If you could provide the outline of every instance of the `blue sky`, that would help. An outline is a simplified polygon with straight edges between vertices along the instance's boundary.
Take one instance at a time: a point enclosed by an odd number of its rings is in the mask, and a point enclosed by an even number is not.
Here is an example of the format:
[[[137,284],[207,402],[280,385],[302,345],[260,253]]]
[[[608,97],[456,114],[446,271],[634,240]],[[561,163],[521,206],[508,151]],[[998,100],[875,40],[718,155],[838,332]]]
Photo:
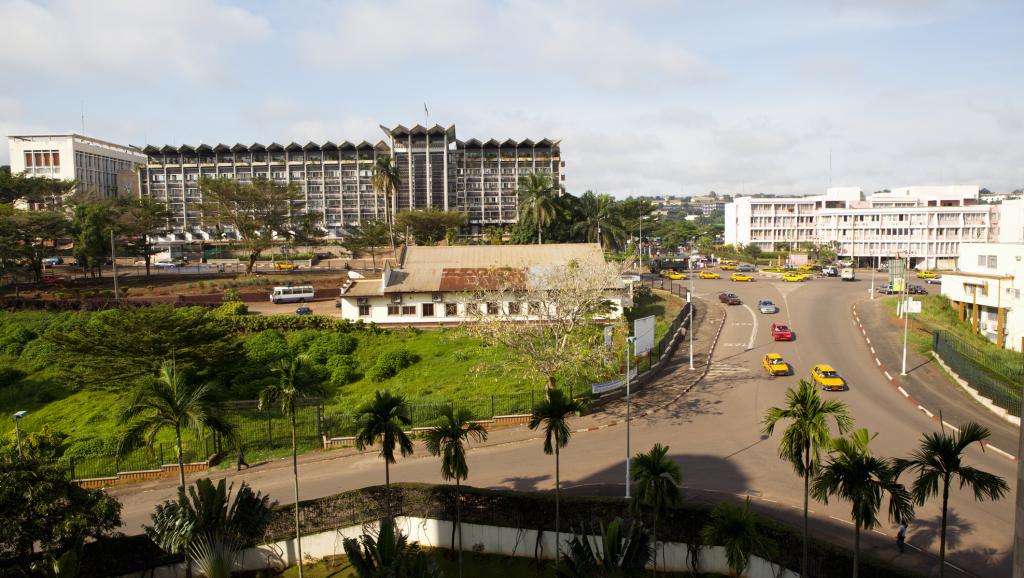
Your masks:
[[[430,107],[430,123],[455,124],[460,138],[561,138],[569,190],[627,194],[731,192],[818,193],[830,182],[835,185],[857,185],[867,190],[912,184],[978,184],[998,191],[1024,187],[1024,50],[1020,38],[1024,2],[931,0],[670,1],[530,0],[479,2],[467,0],[297,1],[139,0],[0,0],[0,134],[80,130],[83,102],[86,134],[125,144],[379,140],[379,125],[424,123],[423,102]],[[0,164],[7,163],[7,150],[0,146]]]

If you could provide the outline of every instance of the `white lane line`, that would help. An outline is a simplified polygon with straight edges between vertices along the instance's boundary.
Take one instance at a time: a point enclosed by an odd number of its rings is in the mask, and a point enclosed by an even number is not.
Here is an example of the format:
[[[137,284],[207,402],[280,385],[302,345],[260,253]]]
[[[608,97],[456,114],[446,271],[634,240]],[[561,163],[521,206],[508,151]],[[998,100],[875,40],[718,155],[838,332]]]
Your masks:
[[[962,573],[967,574],[967,572],[961,568],[947,561],[946,560],[945,564],[950,567]]]
[[[918,404],[918,409],[925,413],[929,418],[933,418],[934,414],[922,406]]]
[[[872,345],[870,348],[870,350],[873,355],[877,355],[876,351]]]
[[[954,431],[958,432],[961,430],[958,428],[948,423],[949,422],[941,421],[944,426],[954,430]]]
[[[875,529],[872,529],[872,532],[883,536],[887,536],[888,535],[884,533]]]
[[[887,370],[885,371],[884,372],[885,377],[886,376],[888,380],[892,381],[893,379],[891,375]]]
[[[919,552],[923,551],[921,549],[913,545],[908,542],[905,542],[905,545],[912,548],[917,551]]]
[[[862,335],[866,337],[866,332],[862,327],[861,329]]]
[[[1016,459],[1012,455],[1007,452],[996,447],[991,445],[987,445],[985,449],[991,450],[1010,459]]]
[[[853,522],[852,522],[830,515],[829,518],[850,525],[854,525]]]
[[[898,386],[898,389],[903,396],[904,394],[904,397],[909,398],[910,397],[909,394],[902,386]]]
[[[768,499],[766,498],[761,498],[762,501],[772,503],[778,503],[777,500]]]
[[[881,363],[879,359],[876,356],[875,361],[877,366],[881,367]]]
[[[753,322],[752,325],[753,325],[752,330],[747,348],[749,350],[753,349],[755,339],[757,332],[758,322],[757,317],[754,311],[748,305],[744,303],[743,306],[750,314]]]
[[[871,342],[870,338],[865,337],[866,341],[870,346]],[[873,352],[873,347],[872,350]]]

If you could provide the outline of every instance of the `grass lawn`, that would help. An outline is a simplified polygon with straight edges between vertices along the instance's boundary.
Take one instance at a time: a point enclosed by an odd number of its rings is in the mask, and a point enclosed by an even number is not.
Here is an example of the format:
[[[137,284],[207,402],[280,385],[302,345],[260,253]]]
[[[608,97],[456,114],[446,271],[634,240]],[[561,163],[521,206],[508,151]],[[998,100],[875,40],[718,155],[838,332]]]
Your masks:
[[[685,299],[666,291],[658,290],[653,290],[650,298],[636,299],[636,306],[627,312],[626,317],[630,324],[636,319],[653,315],[657,316],[655,328],[655,342],[660,339],[668,330],[672,322],[685,305]]]

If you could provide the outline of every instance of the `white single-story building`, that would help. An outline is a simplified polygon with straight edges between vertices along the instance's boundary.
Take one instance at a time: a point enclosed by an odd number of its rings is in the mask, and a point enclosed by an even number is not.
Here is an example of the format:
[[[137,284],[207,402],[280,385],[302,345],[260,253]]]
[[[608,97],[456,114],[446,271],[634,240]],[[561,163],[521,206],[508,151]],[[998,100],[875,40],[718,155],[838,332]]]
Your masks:
[[[1024,243],[960,243],[957,271],[942,274],[941,294],[949,298],[962,321],[970,324],[973,330],[1004,348],[1020,351],[1024,350],[1024,259]]]
[[[398,267],[387,265],[379,278],[349,278],[342,287],[339,299],[342,318],[354,321],[360,320],[383,325],[427,325],[452,324],[489,314],[524,321],[539,320],[541,316],[532,314],[537,306],[536,287],[531,287],[531,281],[549,271],[574,261],[606,267],[603,251],[597,243],[583,244],[436,246],[411,246],[403,249]],[[621,315],[624,307],[632,306],[625,283],[616,276],[606,291],[605,299],[613,306],[606,318],[615,318]],[[534,297],[520,301],[514,298],[519,290]]]

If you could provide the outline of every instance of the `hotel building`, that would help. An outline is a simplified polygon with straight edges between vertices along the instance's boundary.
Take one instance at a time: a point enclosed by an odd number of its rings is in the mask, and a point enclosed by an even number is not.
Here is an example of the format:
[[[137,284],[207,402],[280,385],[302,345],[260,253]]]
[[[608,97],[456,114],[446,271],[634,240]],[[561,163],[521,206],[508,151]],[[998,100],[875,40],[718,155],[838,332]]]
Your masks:
[[[912,186],[866,195],[857,187],[833,187],[820,196],[763,198],[739,197],[725,207],[725,244],[754,244],[769,252],[786,247],[796,250],[801,243],[833,244],[841,257],[856,259],[881,259],[909,255],[916,268],[955,268],[961,242],[987,242],[1000,240],[1000,218],[1019,220],[1023,206],[1013,202],[996,205],[979,203],[979,186]]]
[[[371,220],[383,220],[392,205],[396,212],[430,208],[466,212],[468,219],[467,234],[478,235],[487,227],[516,223],[518,215],[518,178],[530,172],[548,173],[559,188],[564,179],[559,140],[457,140],[454,127],[397,126],[392,128],[381,127],[387,139],[375,143],[361,142],[287,144],[147,146],[142,150],[148,158],[138,174],[140,192],[166,203],[172,212],[173,240],[211,239],[196,205],[203,201],[198,179],[205,177],[232,178],[244,183],[260,177],[295,186],[302,197],[293,205],[293,212],[321,212],[321,225],[329,237],[339,237],[345,227]],[[373,166],[381,155],[390,155],[401,181],[393,199],[386,199],[372,187]]]

